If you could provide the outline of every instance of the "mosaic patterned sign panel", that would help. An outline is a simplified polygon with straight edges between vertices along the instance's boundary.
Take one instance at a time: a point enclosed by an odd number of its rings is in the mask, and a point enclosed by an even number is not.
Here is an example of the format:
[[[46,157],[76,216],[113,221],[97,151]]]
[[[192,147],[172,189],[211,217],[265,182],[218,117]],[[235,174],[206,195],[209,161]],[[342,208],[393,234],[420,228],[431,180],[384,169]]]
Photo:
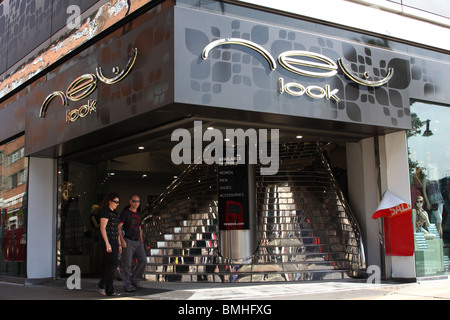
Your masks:
[[[261,24],[234,18],[178,9],[177,13],[182,19],[177,28],[177,69],[189,77],[178,77],[177,96],[192,103],[298,116],[398,128],[409,128],[411,122],[410,116],[408,88],[409,82],[409,61],[407,57],[378,47],[369,47],[348,41]],[[373,83],[380,83],[389,78],[385,85],[374,86]],[[209,55],[204,57],[205,47]],[[222,41],[221,45],[213,45]]]
[[[405,53],[389,48],[389,40],[382,47],[347,39],[284,27],[282,16],[278,25],[273,25],[175,6],[170,3],[137,18],[38,79],[27,88],[1,102],[2,118],[7,120],[0,127],[0,137],[4,140],[23,131],[27,132],[27,153],[31,154],[54,147],[81,137],[91,140],[87,135],[140,114],[141,127],[135,130],[144,130],[149,127],[149,120],[155,126],[189,115],[234,119],[231,110],[242,111],[248,121],[265,121],[280,124],[289,119],[289,125],[308,125],[313,129],[324,123],[333,125],[325,130],[373,133],[378,129],[404,130],[411,127],[410,100],[415,99],[445,104],[450,100],[450,90],[445,89],[450,80],[450,64],[446,55],[428,51],[426,56],[414,53],[417,48],[405,45]],[[138,50],[138,57],[131,73],[121,82],[113,86],[100,84],[81,104],[72,103],[65,108],[54,99],[44,119],[40,116],[40,111],[47,96],[56,91],[66,91],[73,82],[88,75],[95,75],[97,67],[101,67],[109,77],[126,64],[134,47]],[[71,126],[67,124],[67,112],[85,106],[91,99],[97,101],[96,112]],[[148,112],[159,109],[158,118]],[[258,120],[250,118],[258,112]],[[270,115],[277,115],[276,122]],[[121,132],[111,127],[111,131]]]
[[[51,36],[56,33],[65,26],[70,15],[68,12],[68,2],[51,0],[5,0],[0,2],[0,43],[8,45],[2,45],[0,49],[0,74],[19,61],[29,53],[40,45],[49,40]],[[99,1],[97,0],[71,0],[70,4],[78,7],[83,12]]]
[[[140,130],[136,117],[168,104],[173,100],[171,91],[172,71],[171,41],[173,33],[171,29],[172,14],[170,9],[161,12],[153,11],[141,16],[93,45],[52,71],[33,85],[33,93],[19,98],[11,103],[18,105],[26,105],[26,149],[29,154],[45,151],[61,144],[76,144],[86,146],[100,144],[104,142],[96,139],[117,139]],[[152,121],[159,123],[165,121],[164,116],[150,119],[143,117],[138,118],[142,125],[150,126]],[[97,134],[101,129],[111,130],[107,133]],[[75,139],[82,137],[86,140],[77,143]],[[133,121],[132,125],[122,123],[127,120]],[[120,129],[112,126],[120,123]],[[9,110],[9,106],[4,109]]]

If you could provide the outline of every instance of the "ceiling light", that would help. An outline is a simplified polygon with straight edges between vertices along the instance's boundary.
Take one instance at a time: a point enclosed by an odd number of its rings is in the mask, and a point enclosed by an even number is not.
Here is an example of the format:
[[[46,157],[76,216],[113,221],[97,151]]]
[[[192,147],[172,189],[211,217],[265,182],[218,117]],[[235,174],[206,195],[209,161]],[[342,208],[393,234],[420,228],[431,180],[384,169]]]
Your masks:
[[[301,135],[297,135],[296,137],[297,139],[301,139],[304,137]]]
[[[142,146],[139,146],[138,149],[140,150],[144,150],[146,148]]]

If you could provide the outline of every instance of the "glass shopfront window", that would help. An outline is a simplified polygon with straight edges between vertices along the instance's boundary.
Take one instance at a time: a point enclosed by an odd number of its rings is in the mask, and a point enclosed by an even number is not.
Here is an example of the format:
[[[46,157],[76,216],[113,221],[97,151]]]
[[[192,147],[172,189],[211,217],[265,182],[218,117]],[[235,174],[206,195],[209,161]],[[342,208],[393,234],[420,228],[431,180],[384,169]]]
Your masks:
[[[141,197],[141,206],[144,207],[166,188],[172,182],[174,174],[167,174],[162,167],[158,167],[160,172],[149,172],[147,163],[149,156],[146,152],[123,156],[100,162],[93,160],[88,156],[82,158],[84,162],[60,159],[58,167],[58,208],[57,215],[58,219],[57,242],[57,275],[62,278],[67,276],[67,266],[76,265],[80,267],[83,277],[96,276],[104,272],[104,255],[100,245],[101,237],[99,226],[99,205],[106,194],[110,192],[116,192],[120,194],[120,203],[117,209],[118,214],[127,206],[132,195],[137,194]],[[92,158],[98,158],[95,153]]]
[[[102,264],[99,244],[100,238],[100,234],[98,212],[97,208],[103,198],[104,192],[102,188],[108,180],[108,176],[105,168],[98,166],[74,162],[60,161],[58,170],[59,176],[58,230],[57,237],[58,256],[57,261],[58,273],[64,277],[68,266],[73,265],[79,266],[83,275],[90,274],[98,274],[102,269]]]
[[[422,102],[414,101],[411,106],[412,120],[412,130],[407,132],[408,140],[409,163],[412,201],[415,245],[416,277],[450,274],[449,258],[450,242],[450,219],[448,218],[450,210],[450,128],[448,124],[450,120],[450,108]]]
[[[0,146],[0,242],[1,246],[0,259],[0,275],[19,277],[26,277],[26,272],[25,262],[26,256],[26,227],[27,209],[26,200],[28,173],[28,158],[24,157],[24,135],[14,140]]]

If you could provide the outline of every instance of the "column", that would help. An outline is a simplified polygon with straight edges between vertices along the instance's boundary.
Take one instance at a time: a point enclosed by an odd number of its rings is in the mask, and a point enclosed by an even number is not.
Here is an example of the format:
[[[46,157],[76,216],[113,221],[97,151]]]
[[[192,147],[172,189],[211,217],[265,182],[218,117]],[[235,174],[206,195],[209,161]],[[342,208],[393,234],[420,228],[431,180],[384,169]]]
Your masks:
[[[55,276],[56,250],[56,206],[57,164],[56,160],[52,159],[30,157],[29,162],[28,213],[27,252],[27,277],[30,279],[51,278]]]

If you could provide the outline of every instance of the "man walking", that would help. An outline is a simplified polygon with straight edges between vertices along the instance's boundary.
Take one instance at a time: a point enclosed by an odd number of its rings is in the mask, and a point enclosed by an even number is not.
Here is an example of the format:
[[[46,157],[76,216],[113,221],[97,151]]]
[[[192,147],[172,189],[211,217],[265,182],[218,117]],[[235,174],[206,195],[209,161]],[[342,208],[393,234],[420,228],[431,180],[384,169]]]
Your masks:
[[[140,199],[138,195],[132,195],[130,202],[130,206],[125,208],[120,215],[120,221],[119,228],[123,226],[124,235],[120,237],[122,247],[121,270],[121,275],[125,292],[132,292],[141,287],[139,283],[142,279],[142,276],[145,269],[146,261],[146,255],[143,243],[141,214],[139,213]],[[131,270],[133,259],[137,259],[137,264],[134,270],[132,272]]]

